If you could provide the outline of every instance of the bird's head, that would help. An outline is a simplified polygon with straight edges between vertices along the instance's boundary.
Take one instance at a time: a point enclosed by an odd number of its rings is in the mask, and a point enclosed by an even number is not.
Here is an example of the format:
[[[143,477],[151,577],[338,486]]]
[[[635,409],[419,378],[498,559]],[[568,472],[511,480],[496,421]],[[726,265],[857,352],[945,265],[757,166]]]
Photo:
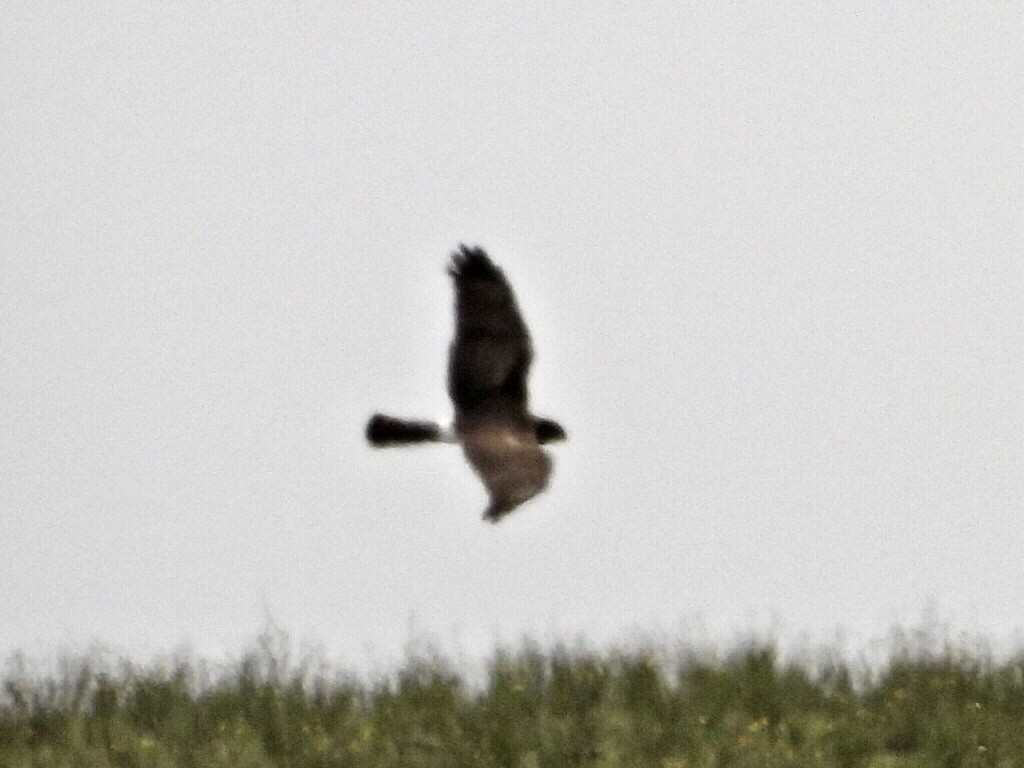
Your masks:
[[[542,418],[535,418],[534,421],[535,432],[538,443],[543,444],[554,442],[564,441],[567,437],[566,433],[562,426],[553,420]]]

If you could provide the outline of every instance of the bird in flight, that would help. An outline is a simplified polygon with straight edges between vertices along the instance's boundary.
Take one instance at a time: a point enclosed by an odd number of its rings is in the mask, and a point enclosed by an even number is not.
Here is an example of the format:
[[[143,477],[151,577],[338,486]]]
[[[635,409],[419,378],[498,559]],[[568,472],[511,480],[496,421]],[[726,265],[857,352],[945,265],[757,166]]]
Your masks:
[[[379,414],[372,415],[366,427],[366,437],[373,446],[383,447],[425,442],[457,442],[488,491],[490,502],[483,518],[494,523],[545,489],[552,470],[552,459],[540,446],[567,438],[565,431],[556,421],[532,415],[528,408],[527,378],[533,355],[529,333],[521,316],[511,286],[483,249],[461,246],[452,256],[448,271],[455,284],[455,337],[450,346],[447,389],[454,407],[454,435],[433,422],[405,420]]]

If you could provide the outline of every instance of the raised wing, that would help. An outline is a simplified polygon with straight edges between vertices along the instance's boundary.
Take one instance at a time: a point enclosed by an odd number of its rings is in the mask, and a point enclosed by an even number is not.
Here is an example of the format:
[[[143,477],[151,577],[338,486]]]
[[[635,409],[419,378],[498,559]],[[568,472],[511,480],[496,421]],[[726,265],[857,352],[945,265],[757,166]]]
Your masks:
[[[448,391],[456,410],[456,420],[473,412],[478,416],[480,407],[491,408],[491,417],[512,416],[516,420],[527,415],[527,377],[532,359],[532,349],[529,334],[520,314],[513,292],[502,272],[481,248],[469,248],[463,245],[452,257],[449,273],[454,278],[456,299],[456,329],[449,356]]]

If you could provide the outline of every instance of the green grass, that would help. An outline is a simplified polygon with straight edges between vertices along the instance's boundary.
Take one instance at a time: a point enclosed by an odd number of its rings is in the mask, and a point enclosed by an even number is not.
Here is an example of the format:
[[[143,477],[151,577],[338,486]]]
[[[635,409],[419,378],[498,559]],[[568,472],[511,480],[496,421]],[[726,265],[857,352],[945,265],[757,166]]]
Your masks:
[[[390,766],[561,768],[576,766],[679,768],[722,766],[854,766],[868,768],[1024,765],[1024,654],[998,662],[982,651],[897,649],[875,670],[825,659],[784,662],[771,644],[750,645],[718,658],[710,653],[541,650],[531,646],[493,657],[483,678],[471,684],[439,656],[412,658],[388,680],[369,681],[288,660],[287,652],[265,643],[237,664],[215,671],[198,660],[141,668],[122,662],[116,669],[89,659],[65,662],[59,674],[33,678],[10,664],[0,695],[0,766],[145,766],[151,768]]]

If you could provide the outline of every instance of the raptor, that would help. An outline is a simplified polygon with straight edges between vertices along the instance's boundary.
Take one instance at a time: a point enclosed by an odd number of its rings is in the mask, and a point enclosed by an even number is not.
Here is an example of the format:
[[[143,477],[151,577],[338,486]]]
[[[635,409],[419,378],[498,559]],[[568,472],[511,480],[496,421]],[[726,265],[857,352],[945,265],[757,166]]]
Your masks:
[[[567,438],[563,427],[555,421],[533,415],[529,410],[527,380],[533,356],[531,339],[508,280],[483,249],[462,246],[452,255],[449,270],[455,288],[455,335],[450,347],[447,389],[454,408],[453,432],[434,422],[405,420],[380,414],[373,415],[367,423],[366,436],[372,446],[385,447],[427,442],[459,442],[466,458],[486,487],[490,501],[483,517],[494,523],[545,489],[552,471],[552,458],[541,446]]]

